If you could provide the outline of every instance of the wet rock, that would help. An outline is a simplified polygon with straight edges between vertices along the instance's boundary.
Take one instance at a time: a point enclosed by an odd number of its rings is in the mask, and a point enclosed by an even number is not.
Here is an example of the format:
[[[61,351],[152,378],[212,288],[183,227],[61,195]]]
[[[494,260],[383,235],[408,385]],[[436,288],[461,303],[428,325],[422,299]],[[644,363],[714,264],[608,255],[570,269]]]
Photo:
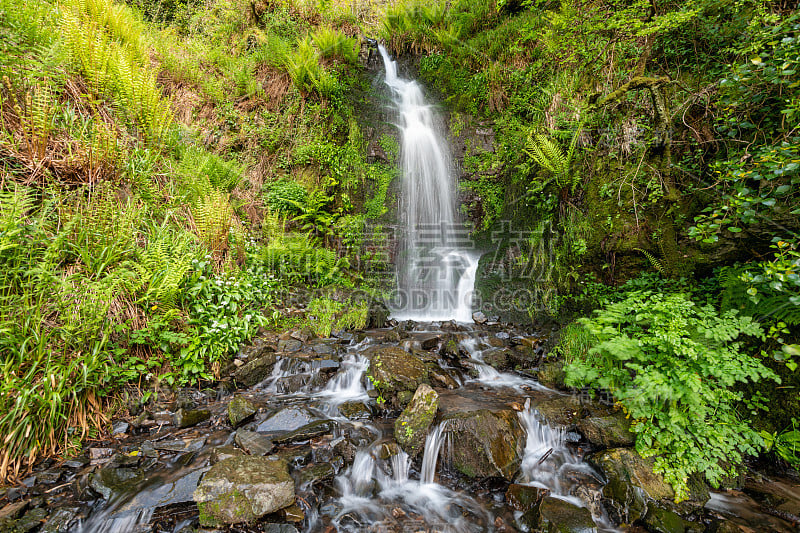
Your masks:
[[[289,339],[285,339],[279,340],[278,345],[278,352],[294,352],[298,351],[302,348],[303,344],[300,340],[291,338]]]
[[[135,468],[117,467],[113,465],[107,465],[98,471],[91,477],[90,486],[94,491],[102,496],[104,500],[109,500],[115,495],[126,492],[137,486],[144,476],[142,471]]]
[[[264,339],[256,338],[250,345],[243,347],[237,357],[246,359],[252,361],[260,358],[274,352],[274,348],[266,343]]]
[[[100,460],[109,459],[113,453],[113,450],[110,448],[93,448],[88,449],[89,457],[90,461],[94,464]]]
[[[682,518],[677,514],[671,511],[660,508],[651,502],[647,506],[647,510],[643,522],[648,531],[654,533],[685,533],[686,529],[686,524]]]
[[[438,394],[428,385],[422,384],[417,389],[411,401],[396,420],[394,428],[394,435],[397,442],[410,456],[415,457],[424,450],[425,444],[429,429],[436,415],[438,408]]]
[[[500,370],[505,370],[511,367],[511,364],[513,360],[513,354],[510,349],[494,347],[484,351],[483,354],[483,358],[485,363],[494,368]]]
[[[601,471],[607,480],[603,492],[604,502],[611,518],[618,522],[631,523],[644,517],[649,502],[656,502],[658,506],[675,512],[686,513],[702,509],[709,496],[708,488],[698,483],[691,483],[689,499],[679,504],[674,503],[674,491],[661,475],[653,472],[653,458],[642,458],[635,450],[628,448],[613,448],[594,454],[588,458],[590,464]]]
[[[333,479],[335,475],[335,470],[332,464],[328,463],[321,463],[309,466],[300,470],[299,477],[300,484],[303,486],[309,485],[323,481],[329,481]]]
[[[158,450],[181,453],[190,452],[197,452],[202,449],[206,441],[206,437],[199,437],[197,438],[187,440],[179,439],[158,442],[153,445],[153,447]],[[143,443],[141,452],[146,455],[147,451]]]
[[[439,344],[441,338],[439,335],[431,334],[424,334],[426,335],[419,336],[418,340],[422,349],[425,350],[432,350],[436,348]]]
[[[276,381],[276,388],[279,393],[284,394],[292,394],[300,391],[306,387],[309,383],[310,375],[306,374],[295,374],[295,375],[283,377]]]
[[[238,368],[234,374],[234,381],[241,386],[250,387],[255,385],[270,376],[276,361],[276,355],[270,352],[256,359],[250,361]]]
[[[168,411],[162,410],[161,411],[157,411],[152,414],[152,417],[156,425],[171,425],[173,421],[173,414]]]
[[[238,448],[236,448],[230,445],[217,446],[212,451],[209,460],[212,465],[222,461],[233,457],[237,457],[245,455],[244,451]]]
[[[317,419],[317,417],[312,414],[306,409],[299,407],[287,407],[268,417],[258,425],[256,431],[263,433],[277,433],[293,431]]]
[[[272,441],[266,437],[255,432],[242,429],[238,429],[236,433],[234,439],[237,445],[252,455],[257,456],[262,456],[267,454],[272,450],[274,446]]]
[[[118,421],[113,424],[111,432],[112,436],[121,436],[126,435],[129,429],[130,424],[124,421]]]
[[[445,359],[449,359],[452,361],[456,361],[460,359],[460,347],[458,342],[455,338],[450,338],[443,344],[439,354]]]
[[[215,465],[206,473],[193,495],[200,512],[200,521],[203,526],[215,527],[224,524],[233,524],[253,521],[263,516],[294,504],[295,500],[294,482],[289,474],[286,461],[275,457],[263,457],[245,456],[225,460]]]
[[[472,478],[499,476],[511,481],[518,471],[525,443],[525,434],[516,412],[509,410],[492,411],[484,409],[470,412],[456,412],[445,416],[446,431],[451,434],[451,442],[453,466],[461,473]]]
[[[85,456],[79,456],[72,459],[65,461],[63,465],[64,467],[72,469],[78,469],[82,468],[88,464],[89,464],[89,459]]]
[[[46,518],[47,514],[46,510],[42,508],[35,508],[30,510],[12,525],[14,533],[27,533],[39,527]]]
[[[368,419],[372,414],[369,406],[362,402],[351,401],[343,403],[338,406],[338,409],[341,415],[351,420]]]
[[[539,514],[538,529],[550,533],[590,533],[598,531],[589,510],[583,507],[579,507],[562,499],[548,496],[543,499],[539,508]]]
[[[262,524],[259,526],[261,531],[264,533],[299,533],[296,527],[290,524],[267,523],[269,524]]]
[[[626,417],[624,413],[620,412],[606,417],[591,417],[583,419],[578,422],[578,429],[585,439],[595,446],[604,448],[623,447],[629,447],[634,445],[635,439],[635,435],[630,431],[631,423],[630,419]]]
[[[472,318],[475,323],[480,325],[486,323],[488,319],[486,315],[482,312],[479,311],[472,314]]]
[[[561,396],[537,402],[534,406],[536,410],[540,413],[546,423],[556,426],[571,426],[585,415],[585,408],[579,399],[573,396]]]
[[[542,501],[542,499],[550,493],[549,489],[544,489],[527,485],[511,484],[507,490],[505,496],[508,503],[513,509],[524,513],[538,508]]]
[[[369,376],[378,383],[377,387],[388,401],[388,395],[394,395],[402,391],[415,391],[417,387],[428,379],[428,372],[423,362],[400,348],[394,347],[375,347],[364,353],[370,360]]]
[[[280,436],[273,438],[274,442],[278,444],[285,444],[293,442],[304,441],[327,434],[332,432],[334,428],[334,422],[330,420],[317,420],[295,430]]]
[[[133,513],[143,510],[190,502],[193,502],[193,494],[197,487],[202,476],[209,468],[204,468],[187,471],[175,479],[170,476],[171,480],[159,485],[155,484],[150,485],[147,490],[138,490],[116,510],[120,513]]]
[[[545,361],[540,364],[537,376],[540,383],[547,387],[558,389],[566,388],[565,381],[566,374],[561,360],[557,360],[555,361]]]
[[[17,519],[27,510],[29,503],[27,500],[5,505],[5,506],[0,509],[0,532],[2,529],[3,525]]]
[[[289,339],[294,339],[304,343],[315,337],[314,331],[310,327],[306,327],[299,330],[292,331],[289,335]]]
[[[253,404],[249,400],[242,396],[236,396],[229,402],[227,410],[229,421],[234,428],[239,426],[254,416],[257,410]]]
[[[281,512],[285,520],[288,522],[296,523],[301,522],[305,519],[305,514],[301,508],[295,504],[288,507],[284,508]]]
[[[173,416],[174,425],[180,428],[185,428],[194,426],[209,419],[211,415],[210,411],[205,409],[187,410],[181,408]]]
[[[37,477],[39,482],[48,485],[52,485],[56,483],[60,480],[62,476],[62,472],[58,470],[47,470],[49,471],[38,472]]]
[[[456,389],[459,387],[458,381],[452,376],[448,370],[444,369],[439,365],[434,363],[434,364],[429,365],[429,375],[432,385],[451,390]]]

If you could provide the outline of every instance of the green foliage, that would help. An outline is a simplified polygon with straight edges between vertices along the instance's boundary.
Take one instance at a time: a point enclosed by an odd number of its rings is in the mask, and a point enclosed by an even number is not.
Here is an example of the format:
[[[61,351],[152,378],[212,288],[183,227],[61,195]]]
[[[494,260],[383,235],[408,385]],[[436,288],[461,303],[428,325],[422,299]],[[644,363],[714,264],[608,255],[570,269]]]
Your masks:
[[[715,487],[747,455],[754,454],[763,447],[763,440],[737,412],[744,397],[734,386],[778,377],[755,357],[744,352],[743,344],[748,336],[763,339],[764,333],[760,325],[749,316],[739,316],[734,309],[720,314],[710,306],[698,306],[682,293],[656,293],[649,291],[633,291],[619,302],[607,304],[592,317],[579,320],[593,338],[592,347],[586,355],[575,359],[566,367],[568,384],[609,390],[632,418],[637,450],[645,456],[655,456],[655,468],[675,487],[677,501],[687,497],[689,477],[701,473]],[[751,397],[750,404],[758,403]]]
[[[333,330],[361,329],[366,325],[368,309],[367,301],[354,302],[350,300],[342,302],[323,297],[314,299],[307,305],[307,312],[311,317],[310,325],[316,335],[328,338]]]
[[[320,57],[326,59],[337,59],[352,65],[356,64],[358,60],[359,44],[357,40],[349,37],[334,28],[328,27],[320,27],[311,34],[311,39],[314,45],[319,52]]]
[[[287,178],[283,178],[268,185],[266,201],[269,207],[273,212],[280,213],[295,214],[300,211],[299,206],[304,206],[309,197],[308,193],[304,187],[295,181]]]
[[[796,469],[800,469],[800,429],[796,420],[793,417],[791,421],[792,427],[781,432],[769,433],[765,431],[760,432],[761,437],[764,439],[767,451],[774,451],[787,462]]]
[[[583,124],[582,122],[573,133],[567,152],[565,153],[561,147],[550,138],[542,134],[537,134],[534,139],[532,131],[529,136],[525,152],[530,157],[540,166],[550,172],[559,188],[569,187],[573,193],[581,175],[571,171],[577,143]],[[546,185],[547,180],[540,180],[528,190],[530,194],[540,191]]]
[[[288,234],[272,241],[253,259],[253,268],[260,272],[269,273],[290,283],[306,283],[318,286],[347,283],[344,278],[344,270],[350,265],[345,258],[339,259],[335,252],[316,245],[314,240],[308,234]]]

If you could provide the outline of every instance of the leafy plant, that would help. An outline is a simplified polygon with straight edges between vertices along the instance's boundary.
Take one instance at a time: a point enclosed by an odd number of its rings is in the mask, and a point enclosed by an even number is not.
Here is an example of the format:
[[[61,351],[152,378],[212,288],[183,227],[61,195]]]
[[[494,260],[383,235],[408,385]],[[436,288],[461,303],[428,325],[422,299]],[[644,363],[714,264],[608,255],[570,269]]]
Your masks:
[[[688,497],[689,478],[700,473],[715,487],[740,464],[745,455],[753,454],[764,447],[763,439],[738,412],[746,398],[734,387],[738,383],[751,383],[778,377],[755,357],[743,352],[744,337],[763,338],[764,333],[760,325],[749,316],[739,316],[735,309],[719,315],[711,306],[697,306],[683,293],[656,293],[649,291],[633,291],[619,302],[607,304],[592,317],[578,320],[592,337],[592,346],[585,355],[579,356],[566,366],[568,384],[608,390],[633,420],[632,429],[637,434],[636,449],[645,456],[655,456],[655,467],[675,489],[676,501]],[[756,408],[756,400],[751,397],[749,404]]]

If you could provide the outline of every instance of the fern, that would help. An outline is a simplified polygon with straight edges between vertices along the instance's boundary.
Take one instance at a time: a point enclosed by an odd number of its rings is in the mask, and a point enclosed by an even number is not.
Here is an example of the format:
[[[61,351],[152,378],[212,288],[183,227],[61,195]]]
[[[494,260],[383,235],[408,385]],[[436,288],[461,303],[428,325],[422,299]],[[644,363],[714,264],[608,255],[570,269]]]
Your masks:
[[[566,154],[560,145],[550,137],[542,134],[536,134],[535,139],[531,131],[528,137],[524,152],[535,161],[538,165],[547,170],[552,174],[559,188],[570,187],[573,193],[578,182],[579,174],[571,174],[571,167],[581,130],[584,122],[582,120],[573,134]]]
[[[228,246],[228,235],[230,231],[233,218],[233,209],[230,203],[228,194],[216,189],[211,189],[197,201],[191,209],[192,226],[200,240],[207,249],[219,259]]]
[[[655,257],[654,255],[643,249],[639,248],[633,248],[642,253],[648,260],[651,264],[662,276],[665,275],[665,268],[663,262]]]
[[[175,232],[164,226],[152,229],[148,245],[140,254],[138,261],[127,263],[138,275],[139,283],[135,290],[141,294],[139,301],[153,306],[154,310],[170,311],[175,308],[181,285],[186,278],[191,266],[191,262],[194,257],[193,240],[189,234],[182,232]]]

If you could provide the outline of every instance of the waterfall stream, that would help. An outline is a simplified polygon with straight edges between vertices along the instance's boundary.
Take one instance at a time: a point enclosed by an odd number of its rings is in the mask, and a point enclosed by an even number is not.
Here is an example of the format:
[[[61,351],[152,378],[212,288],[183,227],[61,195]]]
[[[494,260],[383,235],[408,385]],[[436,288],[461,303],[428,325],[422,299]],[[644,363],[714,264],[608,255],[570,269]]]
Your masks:
[[[467,229],[457,216],[455,193],[456,182],[447,144],[437,124],[439,120],[432,106],[427,103],[419,83],[398,77],[396,64],[381,45],[380,50],[385,68],[385,80],[392,92],[399,119],[402,136],[401,150],[403,183],[401,209],[403,214],[401,253],[397,262],[398,289],[393,308],[395,318],[430,321],[454,319],[461,322],[470,322],[472,311],[472,296],[479,255],[463,246],[469,242]]]

